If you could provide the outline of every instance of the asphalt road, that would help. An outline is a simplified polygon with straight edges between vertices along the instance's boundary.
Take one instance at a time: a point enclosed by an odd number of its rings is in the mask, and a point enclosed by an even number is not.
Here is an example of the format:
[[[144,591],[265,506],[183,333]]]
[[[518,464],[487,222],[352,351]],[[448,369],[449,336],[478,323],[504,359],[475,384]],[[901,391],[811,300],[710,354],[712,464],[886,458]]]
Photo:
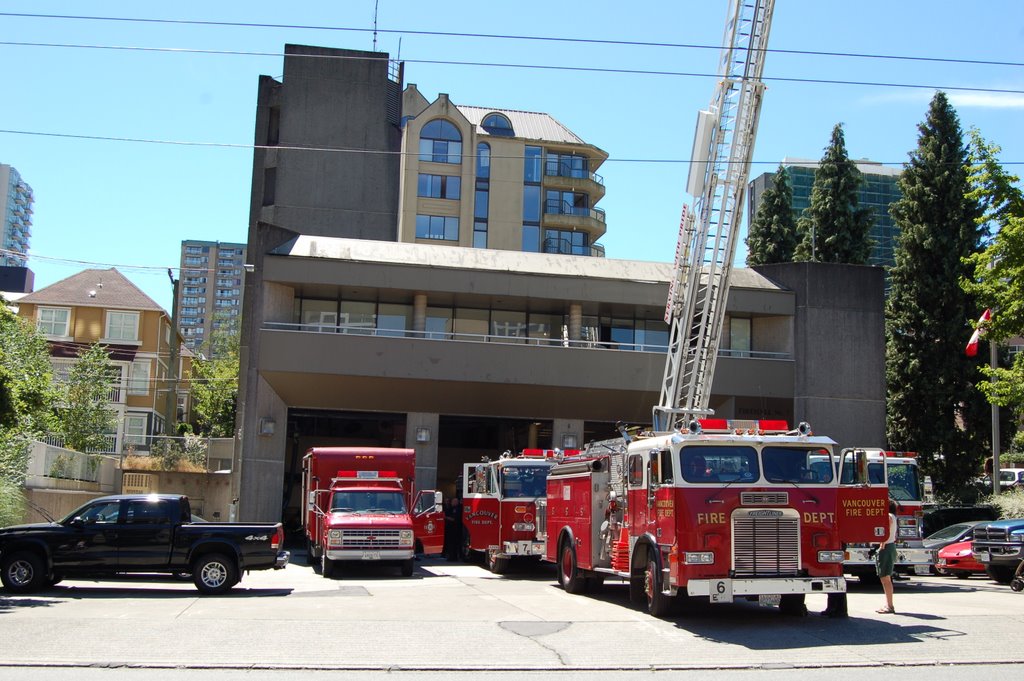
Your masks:
[[[239,678],[292,678],[292,672],[349,671],[345,678],[373,678],[383,671],[432,679],[439,672],[514,672],[522,679],[553,672],[604,671],[626,679],[687,669],[762,672],[848,668],[882,671],[891,666],[971,665],[970,674],[984,673],[979,664],[1024,665],[1024,596],[979,576],[968,580],[927,576],[897,583],[895,616],[874,613],[883,602],[880,588],[851,583],[848,619],[783,616],[777,609],[747,602],[694,608],[682,616],[661,621],[630,605],[625,585],[609,583],[599,595],[574,596],[558,589],[551,566],[520,566],[507,576],[494,576],[479,566],[432,560],[420,562],[413,578],[401,578],[396,570],[349,569],[338,579],[325,579],[304,564],[301,556],[283,571],[249,573],[230,595],[201,598],[190,582],[165,578],[133,579],[114,582],[68,581],[37,595],[0,595],[0,678],[62,678],[89,681],[91,671],[116,669],[146,671],[146,680],[180,678],[172,673],[190,670],[238,673]],[[807,603],[812,612],[825,608],[825,596],[810,596]]]

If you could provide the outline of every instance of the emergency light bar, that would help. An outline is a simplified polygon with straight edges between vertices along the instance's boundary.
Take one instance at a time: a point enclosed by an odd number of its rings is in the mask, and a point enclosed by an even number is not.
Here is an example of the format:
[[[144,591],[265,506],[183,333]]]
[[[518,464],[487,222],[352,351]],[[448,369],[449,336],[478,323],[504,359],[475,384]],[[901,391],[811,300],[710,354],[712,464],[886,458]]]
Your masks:
[[[398,478],[397,471],[369,471],[363,470],[359,471],[343,470],[338,470],[336,478],[372,479],[385,478]]]
[[[520,456],[524,458],[556,458],[560,455],[565,456],[575,456],[580,454],[582,450],[576,449],[566,449],[562,450],[554,449],[548,449],[530,448],[528,449],[523,449]]]
[[[714,433],[733,433],[738,435],[747,434],[752,435],[756,434],[760,435],[772,433],[786,433],[790,431],[788,424],[785,420],[733,420],[714,418],[698,419],[699,430]]]

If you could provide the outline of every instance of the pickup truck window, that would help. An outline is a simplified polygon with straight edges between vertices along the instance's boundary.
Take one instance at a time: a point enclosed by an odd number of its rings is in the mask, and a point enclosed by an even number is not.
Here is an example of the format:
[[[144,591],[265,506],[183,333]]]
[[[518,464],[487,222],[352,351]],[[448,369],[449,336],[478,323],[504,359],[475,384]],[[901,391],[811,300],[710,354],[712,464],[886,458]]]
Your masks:
[[[120,501],[107,501],[109,502],[100,503],[93,505],[84,510],[79,516],[87,523],[97,523],[104,524],[117,522],[120,506]]]
[[[130,524],[169,524],[171,515],[171,503],[166,501],[130,500],[127,505],[126,514],[126,522]]]

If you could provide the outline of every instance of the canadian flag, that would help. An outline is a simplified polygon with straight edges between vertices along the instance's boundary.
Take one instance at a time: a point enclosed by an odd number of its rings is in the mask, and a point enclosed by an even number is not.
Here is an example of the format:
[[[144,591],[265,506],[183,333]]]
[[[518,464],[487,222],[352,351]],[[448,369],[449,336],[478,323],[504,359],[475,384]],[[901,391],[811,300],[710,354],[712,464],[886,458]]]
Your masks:
[[[985,328],[991,317],[991,309],[986,309],[979,319],[977,327],[974,331],[964,351],[968,357],[974,357],[977,355],[979,342],[981,336],[984,332]]]

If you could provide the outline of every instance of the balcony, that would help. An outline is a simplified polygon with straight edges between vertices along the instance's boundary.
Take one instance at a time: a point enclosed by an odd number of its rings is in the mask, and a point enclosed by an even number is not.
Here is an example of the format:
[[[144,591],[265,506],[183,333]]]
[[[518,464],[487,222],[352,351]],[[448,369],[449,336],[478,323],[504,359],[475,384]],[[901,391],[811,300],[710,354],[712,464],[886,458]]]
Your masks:
[[[544,182],[545,187],[572,190],[578,190],[586,193],[592,197],[595,202],[604,196],[606,192],[603,177],[597,174],[577,169],[568,168],[563,165],[557,165],[549,164],[545,165]]]

